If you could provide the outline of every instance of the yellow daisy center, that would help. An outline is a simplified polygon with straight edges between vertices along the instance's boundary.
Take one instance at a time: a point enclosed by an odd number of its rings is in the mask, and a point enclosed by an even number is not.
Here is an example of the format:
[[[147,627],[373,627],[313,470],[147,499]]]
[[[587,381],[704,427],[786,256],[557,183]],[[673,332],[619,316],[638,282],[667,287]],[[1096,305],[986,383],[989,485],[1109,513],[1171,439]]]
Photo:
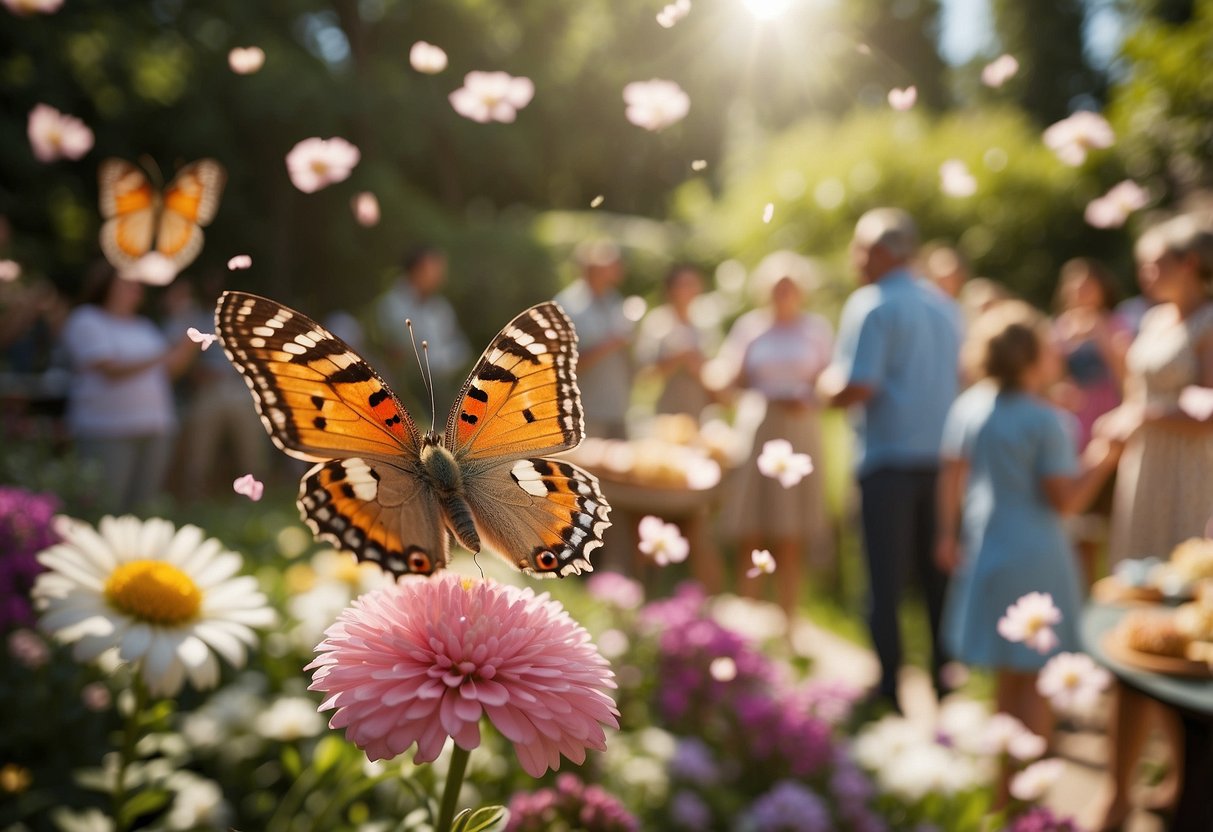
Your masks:
[[[120,565],[109,577],[105,586],[105,594],[110,604],[128,615],[159,625],[177,625],[196,617],[201,604],[202,593],[189,575],[171,564],[154,560],[137,560]]]

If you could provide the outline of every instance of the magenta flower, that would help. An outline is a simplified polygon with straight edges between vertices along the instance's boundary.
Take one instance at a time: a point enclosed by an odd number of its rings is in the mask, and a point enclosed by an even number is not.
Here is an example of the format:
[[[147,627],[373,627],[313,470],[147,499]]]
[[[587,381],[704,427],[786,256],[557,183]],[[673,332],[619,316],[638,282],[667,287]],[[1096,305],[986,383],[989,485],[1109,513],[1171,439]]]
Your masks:
[[[484,716],[512,743],[523,769],[535,778],[559,767],[561,755],[580,765],[587,749],[605,750],[604,724],[617,729],[619,711],[603,688],[615,688],[614,675],[586,632],[546,593],[537,597],[531,590],[447,574],[431,579],[406,581],[362,596],[341,614],[317,649],[318,658],[307,667],[315,671],[311,688],[329,694],[320,709],[335,709],[329,727],[340,729],[373,760],[395,757],[416,743],[415,762],[436,760],[448,736],[464,751],[480,744],[479,720]]]

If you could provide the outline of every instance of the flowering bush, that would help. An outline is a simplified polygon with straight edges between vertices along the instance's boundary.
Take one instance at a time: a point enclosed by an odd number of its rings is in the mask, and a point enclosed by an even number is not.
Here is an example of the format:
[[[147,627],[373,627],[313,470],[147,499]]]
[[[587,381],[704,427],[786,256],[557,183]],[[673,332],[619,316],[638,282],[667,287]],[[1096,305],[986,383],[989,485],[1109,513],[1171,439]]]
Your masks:
[[[34,617],[29,595],[36,577],[43,569],[36,559],[37,553],[59,540],[52,527],[52,520],[60,505],[59,501],[54,495],[32,493],[19,488],[0,486],[0,633],[14,626],[27,626],[33,623]]]

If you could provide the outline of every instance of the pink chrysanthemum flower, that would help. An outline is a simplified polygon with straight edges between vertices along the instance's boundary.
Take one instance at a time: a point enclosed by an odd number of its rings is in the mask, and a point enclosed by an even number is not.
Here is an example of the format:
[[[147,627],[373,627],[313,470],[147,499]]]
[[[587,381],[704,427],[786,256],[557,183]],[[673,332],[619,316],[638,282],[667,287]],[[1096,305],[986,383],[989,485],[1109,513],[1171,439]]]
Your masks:
[[[417,743],[416,763],[436,760],[449,735],[459,747],[469,751],[480,744],[480,718],[485,715],[513,745],[524,770],[535,778],[559,767],[561,755],[580,765],[588,748],[605,749],[604,725],[618,728],[618,709],[603,689],[615,687],[611,670],[582,627],[554,600],[526,589],[448,574],[426,580],[409,580],[362,596],[341,614],[317,649],[318,658],[307,667],[315,671],[311,688],[329,694],[320,709],[335,709],[329,727],[340,729],[373,760],[392,758]]]

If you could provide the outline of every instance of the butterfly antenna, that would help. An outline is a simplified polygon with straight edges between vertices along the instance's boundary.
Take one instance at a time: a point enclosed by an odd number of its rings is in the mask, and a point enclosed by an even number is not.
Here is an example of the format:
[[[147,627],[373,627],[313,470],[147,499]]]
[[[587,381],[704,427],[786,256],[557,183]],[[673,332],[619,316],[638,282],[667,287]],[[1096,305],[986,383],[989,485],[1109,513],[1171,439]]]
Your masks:
[[[164,187],[164,179],[163,172],[154,158],[150,154],[144,153],[139,156],[139,161],[151,179],[153,183],[158,189]]]
[[[431,401],[431,421],[432,429],[436,429],[436,411],[434,401],[434,392],[431,375],[429,371],[428,350],[427,342],[423,341],[419,351],[415,331],[411,319],[406,319],[405,323],[409,331],[410,337],[422,377],[423,384],[427,387]],[[426,355],[424,363],[421,355],[423,350]]]

